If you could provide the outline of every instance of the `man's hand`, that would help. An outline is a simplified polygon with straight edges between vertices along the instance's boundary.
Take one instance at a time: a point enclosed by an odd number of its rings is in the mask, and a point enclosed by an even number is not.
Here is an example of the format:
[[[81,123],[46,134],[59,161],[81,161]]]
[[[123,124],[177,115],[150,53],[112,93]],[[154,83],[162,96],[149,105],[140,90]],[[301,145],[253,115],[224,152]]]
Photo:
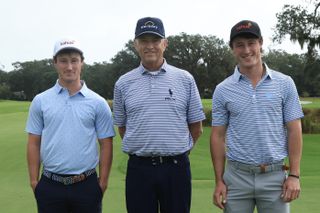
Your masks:
[[[284,202],[290,202],[298,198],[301,190],[300,185],[300,181],[298,178],[289,176],[288,177],[285,181],[283,185],[283,191],[281,196]]]
[[[224,206],[226,202],[227,188],[224,182],[220,181],[216,183],[216,185],[215,190],[213,196],[213,201],[214,205],[215,205],[221,209],[224,209]]]
[[[39,181],[34,181],[30,183],[31,189],[32,187],[33,192],[35,192],[35,189]]]
[[[105,182],[100,180],[102,179],[99,178],[98,182],[102,192],[104,195],[105,190],[106,192],[107,186],[108,184]]]

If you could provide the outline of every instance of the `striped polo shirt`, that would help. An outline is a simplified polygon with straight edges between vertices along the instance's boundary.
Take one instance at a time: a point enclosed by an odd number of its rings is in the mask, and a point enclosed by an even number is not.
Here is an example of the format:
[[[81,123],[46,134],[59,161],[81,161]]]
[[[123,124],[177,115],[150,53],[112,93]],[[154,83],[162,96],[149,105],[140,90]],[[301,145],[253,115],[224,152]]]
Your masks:
[[[265,65],[266,69],[266,73],[254,89],[249,79],[240,73],[236,66],[234,74],[226,79],[217,86],[214,92],[212,102],[212,126],[227,126],[226,141],[227,152],[226,154],[228,159],[244,163],[256,165],[266,163],[274,163],[282,160],[288,155],[286,123],[304,117],[296,88],[292,78],[279,72],[270,69]]]
[[[125,74],[119,78],[115,85],[113,105],[114,115],[114,123],[120,127],[126,127],[126,131],[122,143],[122,148],[125,153],[134,154],[141,156],[167,156],[181,154],[191,149],[193,145],[193,141],[188,128],[188,124],[204,120],[205,118],[201,101],[196,84],[191,74],[184,70],[179,69],[164,62],[158,73],[148,72],[142,65]]]

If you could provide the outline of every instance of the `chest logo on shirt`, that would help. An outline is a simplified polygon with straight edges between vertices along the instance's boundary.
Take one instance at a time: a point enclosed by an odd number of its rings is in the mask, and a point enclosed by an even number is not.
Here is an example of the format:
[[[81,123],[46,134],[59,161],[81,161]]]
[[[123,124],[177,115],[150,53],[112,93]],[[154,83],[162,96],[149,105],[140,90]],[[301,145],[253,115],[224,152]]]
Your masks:
[[[173,101],[176,99],[174,98],[173,97],[173,90],[169,88],[168,90],[169,94],[169,96],[165,97],[165,100],[168,101]]]

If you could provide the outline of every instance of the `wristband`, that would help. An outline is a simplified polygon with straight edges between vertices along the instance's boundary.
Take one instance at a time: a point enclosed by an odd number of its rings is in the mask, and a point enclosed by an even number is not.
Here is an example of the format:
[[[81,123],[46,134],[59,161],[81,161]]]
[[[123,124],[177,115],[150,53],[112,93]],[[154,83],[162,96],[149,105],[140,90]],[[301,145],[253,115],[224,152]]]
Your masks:
[[[300,176],[295,175],[291,174],[290,174],[287,176],[293,177],[299,179],[300,179]]]

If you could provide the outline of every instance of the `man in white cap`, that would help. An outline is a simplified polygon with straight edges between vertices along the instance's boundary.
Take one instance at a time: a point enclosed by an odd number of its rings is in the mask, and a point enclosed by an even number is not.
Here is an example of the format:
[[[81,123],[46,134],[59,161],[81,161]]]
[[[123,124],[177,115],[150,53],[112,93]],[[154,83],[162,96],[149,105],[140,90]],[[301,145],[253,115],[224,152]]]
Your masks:
[[[115,134],[113,127],[112,114],[106,100],[88,88],[84,81],[80,80],[80,76],[84,58],[82,49],[77,41],[73,39],[61,39],[55,43],[53,57],[54,65],[58,73],[58,80],[53,87],[37,95],[33,100],[30,107],[26,128],[28,133],[27,158],[31,186],[37,200],[38,212],[51,213],[49,212],[96,213],[101,212],[101,205],[103,194],[107,187],[109,174],[112,162],[112,141]],[[41,164],[43,168],[41,178],[39,176]],[[99,177],[96,172],[96,168],[99,163]],[[100,145],[100,156],[98,150],[97,139]]]

